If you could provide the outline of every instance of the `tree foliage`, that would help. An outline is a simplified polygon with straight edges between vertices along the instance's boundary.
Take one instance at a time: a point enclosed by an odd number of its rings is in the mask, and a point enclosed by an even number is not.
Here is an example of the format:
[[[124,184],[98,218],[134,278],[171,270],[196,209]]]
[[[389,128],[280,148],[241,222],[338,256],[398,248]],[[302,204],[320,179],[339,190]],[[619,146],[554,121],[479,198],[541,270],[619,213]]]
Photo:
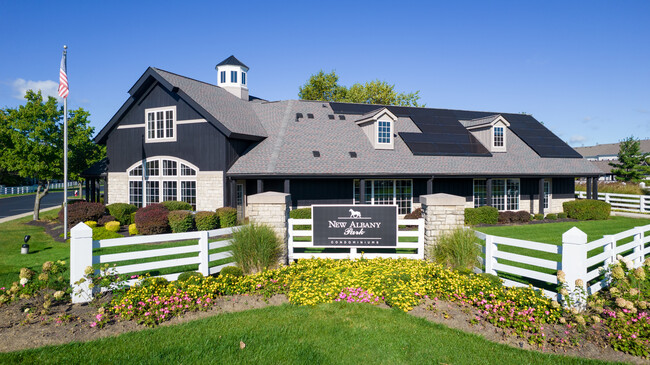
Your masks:
[[[56,98],[50,97],[45,102],[40,91],[36,92],[29,90],[25,94],[26,103],[16,108],[7,108],[0,110],[0,159],[0,169],[27,178],[34,178],[39,182],[35,202],[34,219],[38,219],[40,200],[49,192],[49,182],[54,179],[63,179],[63,108],[58,106]],[[78,179],[80,173],[94,163],[102,158],[105,152],[103,148],[95,144],[91,138],[95,128],[89,126],[89,113],[80,108],[68,113],[68,146],[69,176],[73,179]]]
[[[616,177],[617,180],[624,181],[638,182],[645,178],[645,176],[650,175],[650,166],[648,166],[648,161],[650,158],[650,153],[645,153],[640,150],[640,141],[632,136],[623,140],[620,144],[620,149],[618,155],[618,161],[608,163],[613,167],[612,172]]]
[[[364,84],[356,83],[348,88],[338,84],[339,78],[334,71],[325,74],[322,70],[310,77],[306,84],[299,88],[299,97],[303,100],[313,100],[337,102],[344,102],[387,105],[410,106],[418,107],[425,106],[418,103],[420,98],[419,91],[408,93],[398,93],[395,89],[395,85],[388,84],[387,82],[378,80],[371,81]]]

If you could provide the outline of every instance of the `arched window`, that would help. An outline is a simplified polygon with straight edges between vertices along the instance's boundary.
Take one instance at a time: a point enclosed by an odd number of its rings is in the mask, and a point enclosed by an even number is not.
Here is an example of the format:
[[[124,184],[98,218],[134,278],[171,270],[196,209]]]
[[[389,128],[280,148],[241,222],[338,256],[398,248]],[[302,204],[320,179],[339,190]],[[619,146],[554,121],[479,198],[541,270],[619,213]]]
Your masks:
[[[158,156],[144,159],[145,167],[143,170],[143,162],[139,162],[131,166],[127,171],[129,179],[129,203],[138,207],[142,207],[150,204],[159,203],[165,201],[184,201],[190,203],[195,210],[196,206],[196,179],[198,168],[186,161],[177,158],[165,156]]]

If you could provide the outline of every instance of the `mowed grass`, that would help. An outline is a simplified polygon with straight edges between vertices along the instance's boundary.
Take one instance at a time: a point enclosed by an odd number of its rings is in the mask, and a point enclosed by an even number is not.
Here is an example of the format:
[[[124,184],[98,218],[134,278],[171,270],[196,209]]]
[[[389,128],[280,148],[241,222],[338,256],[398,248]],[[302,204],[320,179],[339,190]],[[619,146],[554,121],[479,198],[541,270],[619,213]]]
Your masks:
[[[22,267],[27,267],[39,272],[43,263],[47,261],[64,260],[69,263],[70,252],[69,251],[69,244],[54,241],[50,236],[45,233],[43,227],[32,226],[24,224],[32,220],[31,214],[30,216],[7,222],[0,224],[0,287],[7,287],[11,286],[12,282],[18,281],[18,275]],[[24,256],[20,253],[24,235],[31,235],[29,242],[30,248],[30,254]],[[59,209],[39,213],[41,219],[52,219],[56,217]],[[68,271],[65,276],[69,277]]]
[[[84,364],[124,363],[133,364],[201,364],[354,364],[358,363],[391,364],[593,364],[601,362],[522,350],[491,342],[479,336],[451,329],[399,311],[383,309],[364,304],[332,303],[313,307],[286,305],[242,312],[219,315],[178,325],[128,333],[120,336],[89,342],[46,347],[13,353],[0,354],[0,363],[9,364],[28,363],[51,364],[67,363]],[[246,345],[240,349],[240,341]]]

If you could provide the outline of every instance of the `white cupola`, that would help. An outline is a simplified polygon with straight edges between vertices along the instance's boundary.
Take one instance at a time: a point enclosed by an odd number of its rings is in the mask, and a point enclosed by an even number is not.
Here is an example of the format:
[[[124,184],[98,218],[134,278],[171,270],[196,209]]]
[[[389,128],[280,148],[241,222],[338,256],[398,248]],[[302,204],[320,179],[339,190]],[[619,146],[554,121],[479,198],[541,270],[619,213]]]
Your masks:
[[[218,64],[216,66],[218,81],[216,85],[223,88],[232,94],[242,99],[247,101],[249,100],[248,81],[247,75],[249,68],[232,55]]]

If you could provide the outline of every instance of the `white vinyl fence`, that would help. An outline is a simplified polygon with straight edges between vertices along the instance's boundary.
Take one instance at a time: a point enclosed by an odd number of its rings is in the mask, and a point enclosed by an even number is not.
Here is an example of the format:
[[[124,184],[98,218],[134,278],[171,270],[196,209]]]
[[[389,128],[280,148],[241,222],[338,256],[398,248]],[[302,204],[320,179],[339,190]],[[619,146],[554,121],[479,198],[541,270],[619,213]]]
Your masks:
[[[23,194],[35,192],[37,191],[37,184],[32,186],[10,187],[0,187],[0,195],[19,194]],[[65,183],[50,183],[50,189],[63,189]],[[79,184],[76,182],[69,182],[67,187],[73,187]]]
[[[650,195],[617,194],[613,193],[602,193],[598,192],[598,200],[602,200],[612,205],[612,209],[633,212],[650,213]],[[582,199],[586,198],[586,191],[576,191],[576,197]]]
[[[215,230],[118,238],[99,240],[92,240],[92,229],[82,222],[71,229],[70,252],[70,282],[73,289],[73,303],[87,302],[92,300],[93,292],[97,292],[97,288],[90,289],[87,282],[74,284],[84,277],[84,272],[88,266],[109,263],[118,265],[111,269],[116,274],[129,274],[198,264],[198,271],[205,276],[219,273],[223,267],[236,265],[234,262],[226,262],[216,266],[210,267],[210,263],[217,261],[227,261],[233,254],[229,251],[214,252],[210,254],[211,250],[223,249],[229,246],[231,241],[226,239],[210,242],[210,240],[218,238],[231,234],[236,227],[224,228]],[[130,251],[108,254],[95,254],[92,250],[111,248],[119,247]],[[179,246],[155,249],[151,249],[156,245],[170,242],[181,242]],[[176,280],[182,272],[173,273],[159,276],[171,281]],[[127,261],[147,259],[145,263],[131,263]],[[174,258],[174,256],[196,253],[196,254],[181,258]],[[199,240],[196,244],[187,244],[187,240]],[[128,285],[133,285],[137,280],[127,280]],[[150,258],[159,258],[151,262]]]
[[[363,255],[364,258],[401,258],[424,259],[424,219],[397,219],[398,226],[414,226],[418,229],[416,230],[406,228],[398,229],[398,241],[396,246],[374,246],[370,247],[366,246],[314,246],[312,239],[312,229],[296,229],[296,226],[303,225],[312,225],[312,219],[298,219],[290,218],[288,221],[288,258],[291,263],[294,259],[325,258],[340,259],[351,258],[349,259],[359,258]],[[395,253],[377,253],[367,252],[376,249],[395,249]],[[321,252],[328,249],[336,249],[343,252]],[[304,252],[296,252],[297,248]],[[400,240],[400,238],[407,238],[404,240]]]
[[[476,236],[485,242],[481,247],[486,258],[480,258],[482,268],[476,268],[476,271],[502,276],[508,274],[520,277],[521,281],[504,279],[504,284],[510,286],[527,286],[526,278],[548,283],[555,288],[559,284],[556,276],[557,270],[564,270],[569,290],[574,290],[576,279],[582,279],[585,284],[584,288],[588,294],[594,294],[607,285],[607,278],[603,270],[615,261],[618,254],[633,262],[635,267],[641,266],[646,256],[650,256],[650,225],[637,227],[614,235],[607,235],[597,241],[587,242],[587,235],[575,226],[562,235],[562,246],[490,235],[475,231]],[[544,259],[534,256],[544,256],[544,252],[559,255],[559,260]],[[557,292],[541,288],[537,288],[553,299],[557,297]],[[521,253],[512,253],[517,250]],[[552,273],[542,271],[552,271]]]

